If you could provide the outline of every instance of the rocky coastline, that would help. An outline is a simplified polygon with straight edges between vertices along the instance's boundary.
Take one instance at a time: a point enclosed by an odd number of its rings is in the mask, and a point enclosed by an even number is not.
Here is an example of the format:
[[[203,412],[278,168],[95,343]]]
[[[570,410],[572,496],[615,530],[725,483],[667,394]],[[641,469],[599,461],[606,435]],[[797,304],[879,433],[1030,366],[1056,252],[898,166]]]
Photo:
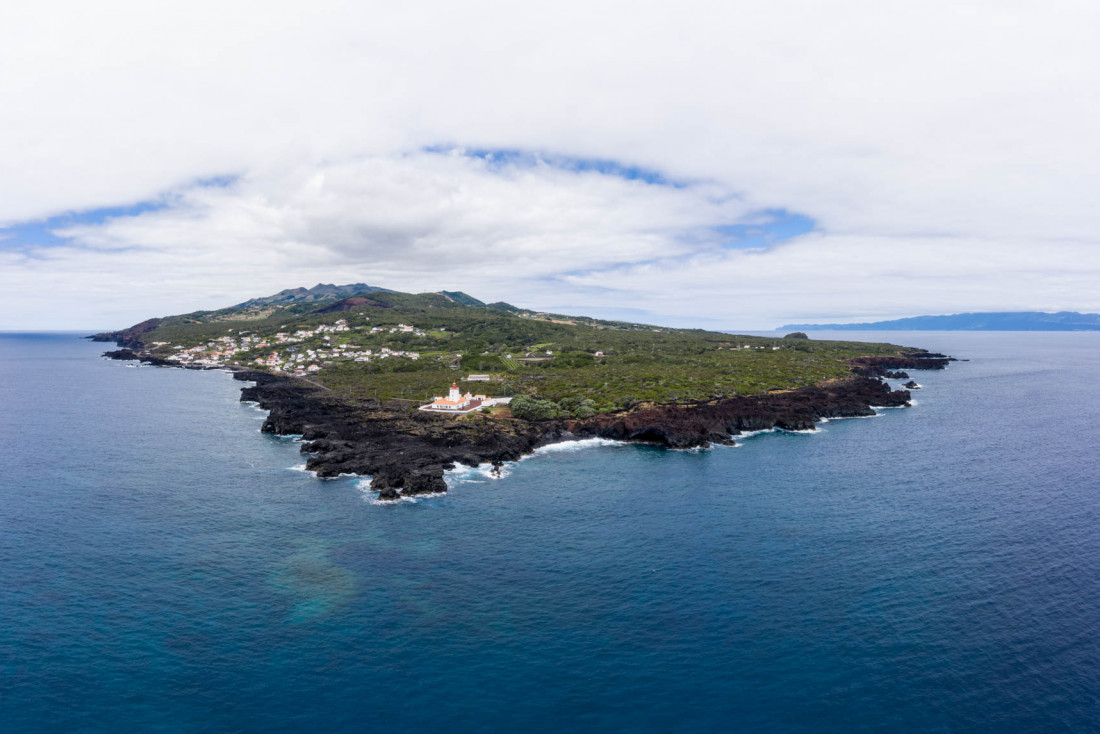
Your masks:
[[[740,396],[686,404],[645,404],[621,414],[599,415],[583,420],[530,421],[472,414],[460,420],[419,411],[409,403],[338,397],[322,386],[299,378],[251,370],[233,370],[235,379],[254,383],[241,389],[241,402],[253,402],[269,412],[261,431],[274,434],[302,436],[302,453],[309,455],[305,467],[323,479],[352,474],[371,477],[371,488],[384,501],[448,491],[443,472],[459,465],[476,466],[487,463],[497,467],[551,443],[597,437],[684,449],[716,443],[729,445],[742,433],[771,429],[810,430],[822,419],[874,415],[873,407],[900,407],[910,404],[909,390],[893,390],[881,377],[895,377],[897,369],[943,369],[951,359],[941,354],[851,359],[852,376],[819,385],[758,395]],[[136,360],[159,366],[180,366],[140,351],[139,334],[122,349],[104,354],[111,359]]]
[[[355,405],[326,394],[325,390],[298,379],[242,370],[235,378],[256,383],[242,390],[241,401],[251,401],[270,412],[261,430],[280,435],[301,435],[303,452],[310,455],[305,467],[323,478],[347,474],[372,476],[371,489],[378,492],[380,500],[397,500],[403,496],[447,492],[444,471],[459,465],[499,464],[516,460],[540,447],[557,442],[595,437],[655,444],[679,450],[716,443],[730,444],[742,433],[771,429],[810,430],[823,418],[873,416],[875,407],[901,407],[910,404],[909,390],[893,390],[883,380],[857,375],[829,383],[789,391],[687,404],[641,406],[624,414],[594,416],[586,420],[532,422],[474,415],[462,420],[411,410],[407,404],[365,400]],[[938,369],[944,367],[929,360],[919,368]]]

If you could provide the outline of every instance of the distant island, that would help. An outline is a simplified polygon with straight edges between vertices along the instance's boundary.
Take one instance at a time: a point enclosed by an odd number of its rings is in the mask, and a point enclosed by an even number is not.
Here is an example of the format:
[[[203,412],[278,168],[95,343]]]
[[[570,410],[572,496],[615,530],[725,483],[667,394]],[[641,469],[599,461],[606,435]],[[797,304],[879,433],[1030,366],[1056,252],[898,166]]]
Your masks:
[[[883,321],[846,324],[788,324],[777,330],[870,330],[955,331],[1100,331],[1100,314],[1063,311],[1055,313],[1037,312],[981,312],[944,315],[928,315]]]
[[[91,337],[121,346],[106,357],[168,367],[228,370],[253,386],[242,389],[242,398],[270,411],[261,430],[280,435],[301,435],[308,468],[322,478],[350,474],[369,476],[380,500],[447,491],[443,472],[458,465],[501,464],[553,442],[599,437],[685,448],[731,442],[743,432],[773,429],[810,430],[823,418],[873,415],[873,406],[908,406],[910,392],[893,388],[880,378],[909,379],[902,369],[943,369],[947,356],[896,345],[811,339],[796,333],[774,338],[672,328],[533,311],[504,303],[486,303],[460,291],[408,294],[360,283],[289,289],[222,309],[149,319],[128,328]]]

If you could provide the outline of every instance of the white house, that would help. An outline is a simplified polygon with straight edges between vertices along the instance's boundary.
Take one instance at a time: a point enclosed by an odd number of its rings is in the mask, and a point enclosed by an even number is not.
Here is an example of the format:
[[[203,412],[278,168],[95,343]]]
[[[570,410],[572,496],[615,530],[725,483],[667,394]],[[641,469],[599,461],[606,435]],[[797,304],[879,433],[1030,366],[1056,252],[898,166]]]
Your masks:
[[[499,398],[490,398],[484,395],[474,395],[469,392],[463,395],[455,382],[453,382],[447,397],[435,397],[432,403],[420,406],[420,410],[425,411],[442,412],[454,414],[464,414],[483,407],[489,407],[497,405],[506,405],[511,401],[511,397]]]
[[[475,401],[480,405],[478,398],[484,399],[484,396],[473,396],[469,393],[463,396],[455,381],[453,382],[447,397],[435,397],[432,403],[426,406],[422,406],[422,409],[438,410],[445,411],[464,411],[471,407],[471,403]]]

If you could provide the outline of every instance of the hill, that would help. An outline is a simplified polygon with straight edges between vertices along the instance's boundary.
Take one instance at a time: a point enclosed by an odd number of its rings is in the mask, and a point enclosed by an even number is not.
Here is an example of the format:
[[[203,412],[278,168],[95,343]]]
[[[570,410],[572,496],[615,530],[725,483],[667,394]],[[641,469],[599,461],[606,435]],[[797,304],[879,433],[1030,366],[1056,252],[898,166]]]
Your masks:
[[[847,330],[978,331],[1091,331],[1100,330],[1100,314],[1069,312],[1046,313],[1042,312],[980,312],[945,315],[929,315],[874,322],[847,324],[790,324],[782,326],[779,330]]]
[[[362,283],[342,285],[320,284],[308,289],[302,287],[284,290],[271,296],[254,298],[232,307],[238,309],[247,309],[260,306],[271,305],[287,305],[301,303],[312,303],[378,292],[393,292],[388,289],[372,286]]]

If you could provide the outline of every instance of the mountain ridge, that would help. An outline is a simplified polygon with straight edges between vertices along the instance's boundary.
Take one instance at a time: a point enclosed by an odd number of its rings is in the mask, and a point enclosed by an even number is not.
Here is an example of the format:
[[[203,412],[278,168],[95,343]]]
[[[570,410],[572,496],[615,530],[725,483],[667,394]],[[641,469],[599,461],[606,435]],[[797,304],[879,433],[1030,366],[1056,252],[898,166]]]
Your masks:
[[[1068,311],[1052,312],[1021,311],[1017,312],[971,312],[943,315],[925,315],[884,321],[843,324],[804,323],[783,325],[777,330],[826,330],[949,331],[1100,331],[1100,314]]]
[[[270,296],[258,297],[236,304],[230,308],[247,308],[268,305],[285,305],[295,303],[304,303],[346,298],[354,296],[380,292],[395,292],[389,289],[360,283],[340,285],[319,283],[311,288],[302,287],[285,289]]]

